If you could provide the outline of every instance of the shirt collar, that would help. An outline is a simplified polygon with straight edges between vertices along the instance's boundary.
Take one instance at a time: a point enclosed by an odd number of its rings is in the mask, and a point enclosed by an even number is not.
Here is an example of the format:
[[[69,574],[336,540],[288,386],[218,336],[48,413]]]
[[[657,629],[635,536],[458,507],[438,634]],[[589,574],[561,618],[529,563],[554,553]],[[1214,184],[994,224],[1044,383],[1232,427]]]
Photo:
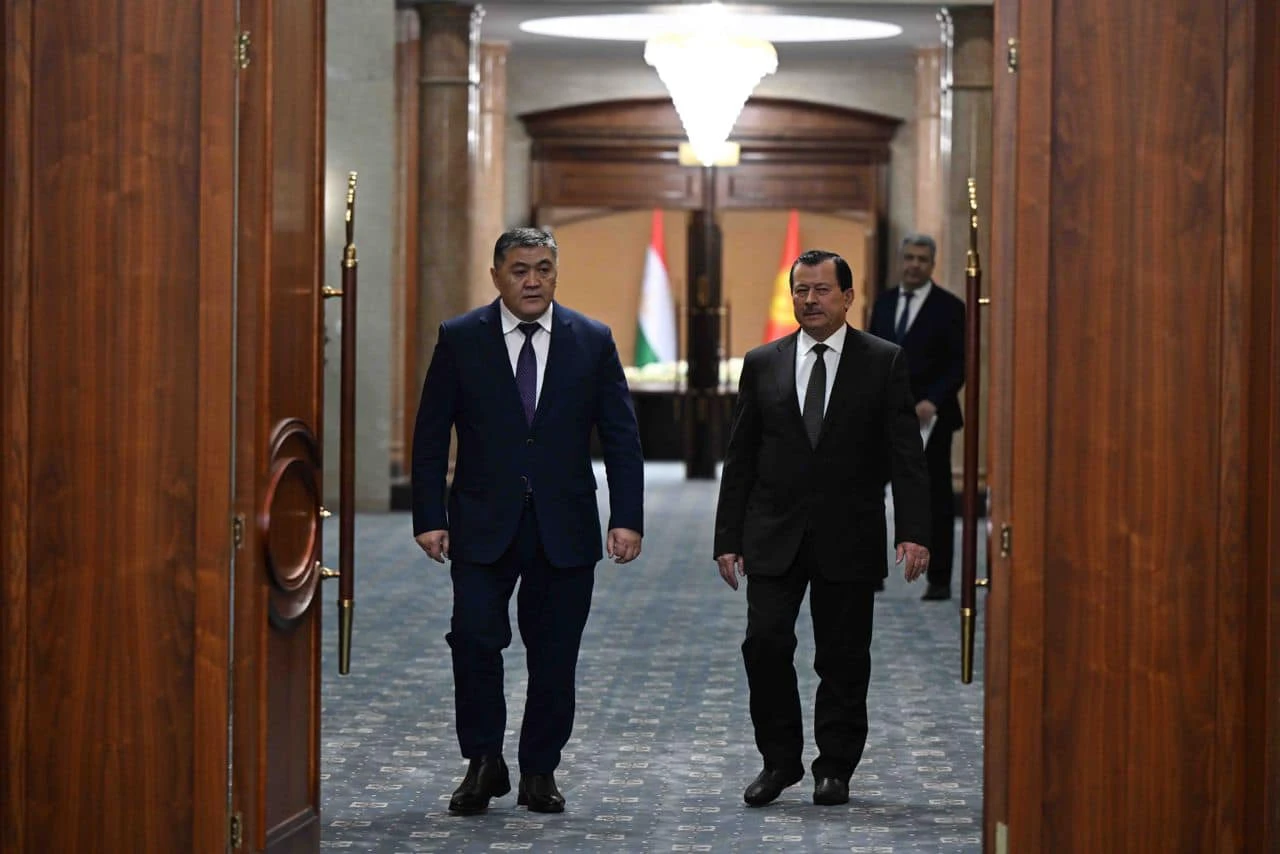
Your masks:
[[[927,297],[930,292],[933,285],[931,280],[917,288],[914,292],[911,292],[914,299],[918,297],[917,305],[922,304],[923,300]],[[899,286],[899,299],[904,298],[908,290]]]
[[[499,298],[499,307],[501,323],[504,336],[515,330],[522,321],[513,314]],[[553,301],[548,307],[544,313],[533,321],[537,323],[549,334],[551,333],[551,321],[554,305]]]
[[[841,354],[847,335],[848,328],[847,324],[843,324],[830,336],[823,343],[838,355]],[[818,342],[802,328],[797,341],[797,349],[800,356],[807,356]]]

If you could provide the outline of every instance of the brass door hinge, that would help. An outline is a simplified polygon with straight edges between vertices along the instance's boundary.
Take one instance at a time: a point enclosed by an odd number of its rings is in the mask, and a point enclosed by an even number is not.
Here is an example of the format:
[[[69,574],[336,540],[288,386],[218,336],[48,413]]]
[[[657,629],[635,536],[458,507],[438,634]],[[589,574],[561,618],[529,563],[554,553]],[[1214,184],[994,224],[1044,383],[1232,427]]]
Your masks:
[[[1019,41],[1015,38],[1009,38],[1007,41],[1007,69],[1008,73],[1013,74],[1017,72],[1019,64]]]
[[[238,550],[243,547],[245,535],[245,519],[244,514],[237,514],[233,519],[232,527],[233,547]]]
[[[241,812],[235,812],[230,816],[229,823],[229,845],[232,850],[237,850],[243,847],[243,820]]]
[[[1007,558],[1011,555],[1012,545],[1012,526],[1008,523],[1002,523],[1000,531],[1000,557]]]
[[[241,31],[238,36],[237,43],[237,58],[238,64],[241,69],[247,69],[250,64],[251,35],[249,31]]]

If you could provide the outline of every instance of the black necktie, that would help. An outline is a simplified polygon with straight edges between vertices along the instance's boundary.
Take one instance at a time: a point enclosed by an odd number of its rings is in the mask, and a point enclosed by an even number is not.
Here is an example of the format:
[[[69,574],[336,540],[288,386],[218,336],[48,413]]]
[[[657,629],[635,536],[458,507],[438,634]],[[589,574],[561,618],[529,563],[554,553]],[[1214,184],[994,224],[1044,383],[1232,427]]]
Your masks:
[[[823,420],[826,389],[826,368],[823,354],[829,347],[822,343],[817,343],[812,349],[815,359],[810,375],[805,395],[802,417],[811,446],[816,447],[821,431]]]
[[[532,342],[533,335],[540,327],[536,322],[523,322],[518,325],[519,330],[525,335],[525,340],[518,355],[516,369],[516,381],[527,422],[532,425],[536,406],[537,361]]]
[[[898,321],[895,331],[896,344],[902,345],[904,341],[908,328],[911,300],[914,295],[912,291],[903,290],[904,303],[902,313]]]

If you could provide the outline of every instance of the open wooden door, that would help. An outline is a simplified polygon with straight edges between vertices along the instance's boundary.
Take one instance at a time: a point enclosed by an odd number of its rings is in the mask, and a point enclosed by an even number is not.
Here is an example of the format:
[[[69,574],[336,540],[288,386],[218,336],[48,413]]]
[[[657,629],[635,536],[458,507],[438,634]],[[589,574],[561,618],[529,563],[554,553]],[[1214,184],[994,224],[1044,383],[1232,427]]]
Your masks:
[[[1158,9],[1103,0],[997,0],[991,331],[990,477],[995,538],[987,640],[985,839],[988,852],[1275,852],[1280,848],[1280,429],[1280,266],[1277,163],[1280,26],[1273,0],[1170,0]]]
[[[235,504],[243,535],[237,554],[234,587],[232,766],[232,809],[241,824],[242,850],[258,852],[314,852],[319,848],[320,614],[321,435],[323,406],[323,207],[324,3],[319,0],[241,0],[241,45],[238,208],[237,390]]]

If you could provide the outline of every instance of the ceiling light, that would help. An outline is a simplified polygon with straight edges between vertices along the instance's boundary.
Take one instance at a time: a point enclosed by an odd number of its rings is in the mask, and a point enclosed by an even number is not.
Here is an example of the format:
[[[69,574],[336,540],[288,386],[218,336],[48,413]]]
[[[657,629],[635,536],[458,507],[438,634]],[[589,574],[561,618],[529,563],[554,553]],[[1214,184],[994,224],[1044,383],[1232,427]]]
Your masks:
[[[733,34],[781,43],[847,41],[891,38],[902,33],[902,28],[895,24],[854,18],[822,17],[751,12],[743,11],[729,16]],[[690,18],[697,16],[700,7],[687,7],[676,12],[633,14],[601,14],[543,18],[524,21],[518,26],[523,32],[538,35],[611,41],[646,41],[656,35],[681,30]]]

